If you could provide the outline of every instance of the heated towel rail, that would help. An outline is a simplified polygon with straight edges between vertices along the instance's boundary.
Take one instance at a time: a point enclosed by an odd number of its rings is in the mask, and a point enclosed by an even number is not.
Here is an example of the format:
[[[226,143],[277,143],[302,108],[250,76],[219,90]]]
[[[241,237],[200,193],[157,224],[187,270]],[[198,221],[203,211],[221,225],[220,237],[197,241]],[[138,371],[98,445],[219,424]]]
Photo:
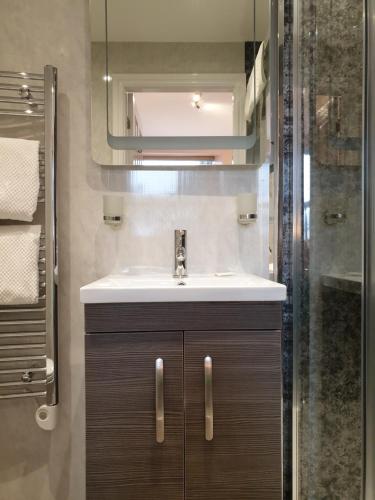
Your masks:
[[[56,102],[57,70],[51,66],[45,66],[43,74],[18,72],[0,71],[0,136],[40,140],[39,162],[40,166],[40,191],[38,199],[38,207],[32,223],[42,225],[39,259],[40,292],[38,304],[32,305],[0,307],[0,400],[8,399],[38,397],[50,408],[58,404],[57,307],[57,249],[56,226]],[[17,221],[0,221],[0,224],[17,224]]]

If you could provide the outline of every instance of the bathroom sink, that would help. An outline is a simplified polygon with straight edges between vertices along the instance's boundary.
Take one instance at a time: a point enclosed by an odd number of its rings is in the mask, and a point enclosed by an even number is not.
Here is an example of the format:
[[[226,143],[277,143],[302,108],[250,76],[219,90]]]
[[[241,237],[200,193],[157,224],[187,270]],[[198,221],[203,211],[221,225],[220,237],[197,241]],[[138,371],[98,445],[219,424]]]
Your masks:
[[[214,275],[190,275],[181,281],[166,274],[132,275],[123,273],[119,274],[109,275],[81,288],[80,293],[81,302],[86,303],[152,302],[233,301],[275,301],[286,300],[286,290],[285,286],[254,275],[246,274],[234,274],[222,276]]]

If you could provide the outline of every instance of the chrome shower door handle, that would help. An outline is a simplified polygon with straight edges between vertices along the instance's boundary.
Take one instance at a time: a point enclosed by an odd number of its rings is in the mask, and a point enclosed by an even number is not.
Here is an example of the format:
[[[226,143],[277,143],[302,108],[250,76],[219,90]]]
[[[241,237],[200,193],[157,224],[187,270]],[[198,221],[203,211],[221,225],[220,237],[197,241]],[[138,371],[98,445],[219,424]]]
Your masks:
[[[155,397],[155,403],[156,425],[156,439],[157,443],[164,443],[164,428],[165,424],[164,413],[164,364],[162,358],[157,358],[155,364],[155,380],[156,384]]]
[[[210,356],[206,356],[204,360],[205,384],[205,440],[209,441],[213,440],[213,384],[212,363],[212,359]]]

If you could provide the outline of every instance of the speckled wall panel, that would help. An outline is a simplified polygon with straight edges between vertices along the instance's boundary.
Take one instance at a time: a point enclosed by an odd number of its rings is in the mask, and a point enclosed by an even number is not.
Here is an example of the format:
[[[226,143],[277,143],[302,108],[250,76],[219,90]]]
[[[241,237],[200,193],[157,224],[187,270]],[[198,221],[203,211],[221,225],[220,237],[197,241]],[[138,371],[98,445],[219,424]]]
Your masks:
[[[283,106],[283,111],[280,121],[280,129],[282,133],[280,139],[280,152],[279,223],[278,280],[287,286],[287,300],[283,307],[282,351],[283,355],[283,403],[284,407],[283,424],[283,494],[284,500],[292,499],[292,430],[293,386],[293,308],[292,297],[293,293],[292,272],[293,214],[293,0],[284,0],[284,45],[281,53],[282,63],[282,69],[281,73],[282,83],[281,93]]]
[[[361,154],[362,118],[363,4],[355,0],[307,0],[299,3],[301,23],[300,27],[301,99],[302,116],[294,119],[300,119],[303,175],[301,182],[303,198],[300,233],[303,239],[301,261],[303,272],[300,283],[293,283],[300,291],[300,300],[294,307],[301,317],[299,354],[300,358],[299,373],[300,396],[299,429],[299,499],[304,500],[327,499],[360,500],[361,472],[361,382],[360,378],[361,358],[361,296],[324,283],[337,281],[354,279],[357,272],[360,277],[362,258],[362,173]],[[327,224],[328,214],[343,214],[342,223]]]

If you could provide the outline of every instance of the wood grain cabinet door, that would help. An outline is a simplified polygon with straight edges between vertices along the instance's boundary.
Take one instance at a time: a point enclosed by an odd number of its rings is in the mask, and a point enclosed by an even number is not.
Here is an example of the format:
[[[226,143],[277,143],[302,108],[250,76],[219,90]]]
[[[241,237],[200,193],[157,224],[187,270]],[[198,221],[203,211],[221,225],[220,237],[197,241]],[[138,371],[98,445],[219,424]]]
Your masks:
[[[184,348],[185,402],[186,406],[185,441],[185,500],[281,500],[281,409],[280,332],[274,331],[228,331],[224,332],[186,332]],[[210,426],[211,386],[212,395],[213,435],[210,435]],[[212,368],[212,385],[210,378]]]
[[[87,467],[87,500],[182,500],[184,496],[184,419],[183,396],[183,336],[181,332],[153,333],[126,333],[86,334],[86,389]],[[156,361],[159,357],[163,361],[164,383],[164,442],[157,442],[156,431]],[[159,381],[159,404],[161,386]]]

